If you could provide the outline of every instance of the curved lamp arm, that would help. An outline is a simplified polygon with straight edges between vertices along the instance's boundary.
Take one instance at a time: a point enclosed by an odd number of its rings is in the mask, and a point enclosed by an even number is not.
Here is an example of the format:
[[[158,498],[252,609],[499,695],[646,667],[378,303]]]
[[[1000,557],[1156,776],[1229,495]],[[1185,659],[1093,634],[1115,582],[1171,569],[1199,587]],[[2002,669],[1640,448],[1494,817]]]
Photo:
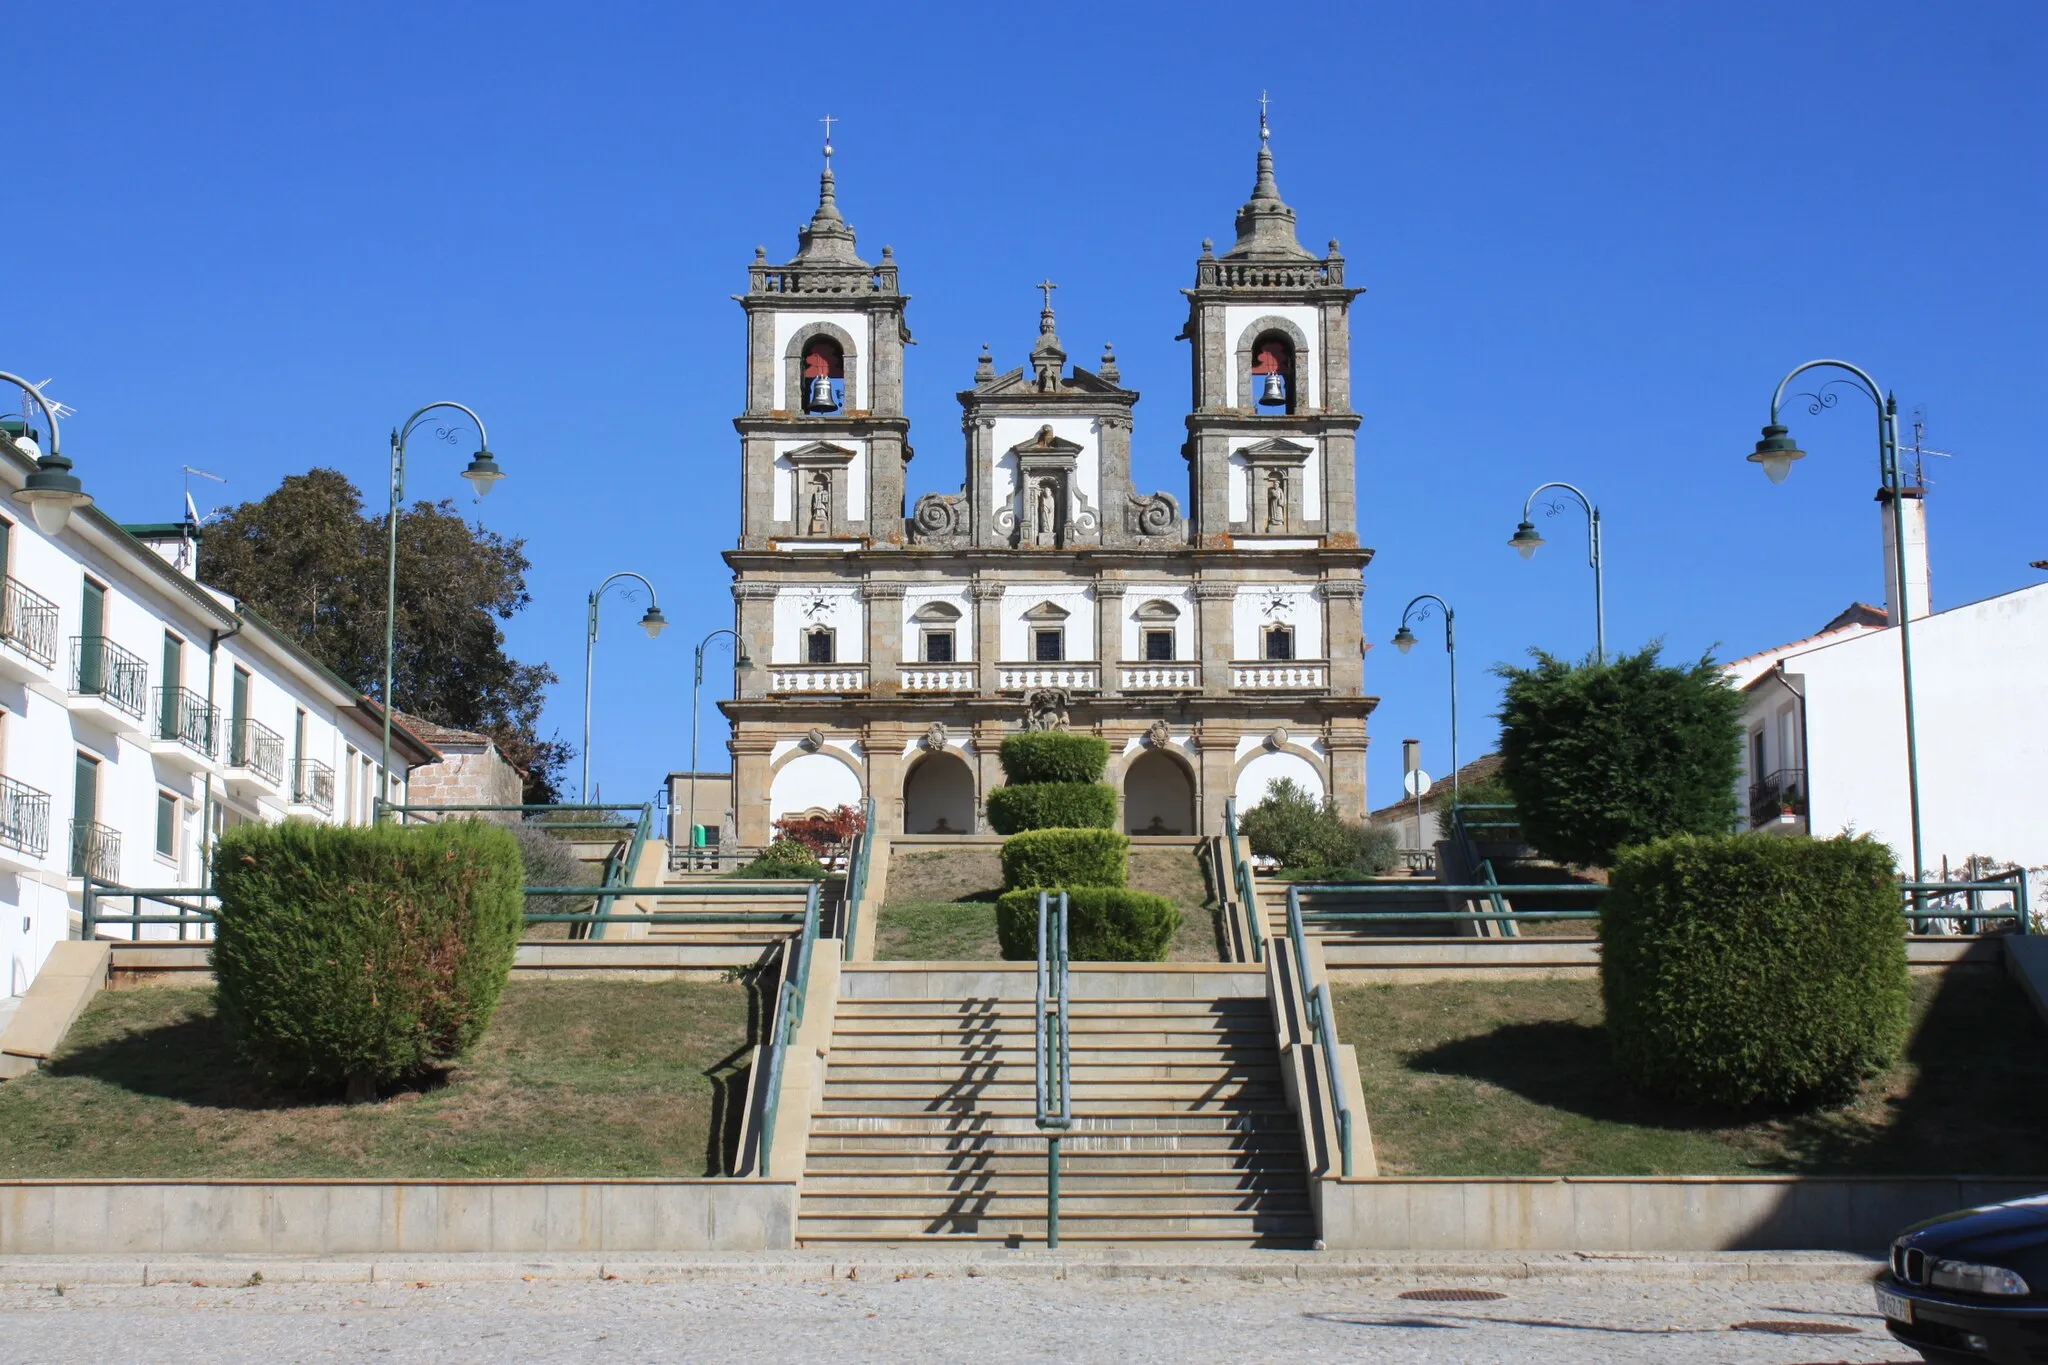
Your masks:
[[[0,371],[0,380],[14,384],[30,397],[41,410],[49,427],[50,435],[49,457],[54,458],[60,455],[60,436],[57,416],[53,407],[34,385],[11,373]]]
[[[599,613],[598,608],[600,599],[613,584],[626,579],[635,580],[647,589],[650,599],[649,609],[643,624],[650,618],[664,628],[667,623],[659,609],[658,596],[653,585],[645,576],[632,571],[620,571],[609,576],[589,595],[588,628],[588,639],[594,642],[598,635]]]
[[[480,415],[464,404],[450,400],[441,400],[419,408],[393,433],[391,439],[393,460],[392,493],[393,507],[403,496],[405,451],[409,439],[429,413],[443,409],[452,409],[465,413],[479,431],[479,449],[462,475],[473,483],[479,497],[485,496],[502,473],[490,451],[485,427]]]
[[[1568,492],[1574,496],[1587,514],[1589,521],[1589,563],[1597,565],[1600,545],[1600,515],[1597,507],[1582,490],[1571,484],[1559,480],[1542,484],[1532,491],[1526,499],[1522,519],[1523,526],[1533,526],[1531,519],[1534,499],[1543,492],[1553,489],[1560,489]]]
[[[1898,481],[1896,418],[1896,402],[1884,392],[1868,372],[1850,362],[1826,357],[1803,363],[1786,374],[1772,394],[1769,423],[1750,460],[1763,465],[1774,483],[1783,481],[1792,461],[1805,456],[1791,439],[1780,415],[1788,386],[1798,375],[1817,368],[1837,369],[1853,376],[1855,385],[1872,401],[1877,414],[1880,449],[1880,479],[1887,488],[1895,487]],[[1816,401],[1813,412],[1832,404],[1832,394]]]
[[[694,680],[696,684],[701,685],[703,674],[703,662],[706,649],[712,641],[722,635],[732,637],[736,652],[743,653],[740,638],[736,630],[729,628],[718,628],[706,635],[696,646]]]
[[[1431,602],[1441,609],[1445,620],[1447,650],[1455,650],[1454,611],[1441,597],[1426,593],[1418,595],[1410,601],[1404,609],[1401,617],[1400,628],[1405,631],[1418,603]]]

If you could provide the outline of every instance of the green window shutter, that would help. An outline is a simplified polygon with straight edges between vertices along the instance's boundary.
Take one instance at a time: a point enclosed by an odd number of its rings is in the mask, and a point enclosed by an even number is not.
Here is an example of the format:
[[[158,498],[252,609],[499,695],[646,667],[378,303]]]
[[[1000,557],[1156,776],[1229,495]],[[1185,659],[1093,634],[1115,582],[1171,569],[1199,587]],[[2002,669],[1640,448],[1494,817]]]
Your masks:
[[[98,813],[97,799],[98,761],[80,752],[75,759],[74,819],[83,822],[96,822]]]
[[[157,801],[156,832],[156,853],[167,858],[175,857],[178,808],[178,799],[171,794],[160,792]]]

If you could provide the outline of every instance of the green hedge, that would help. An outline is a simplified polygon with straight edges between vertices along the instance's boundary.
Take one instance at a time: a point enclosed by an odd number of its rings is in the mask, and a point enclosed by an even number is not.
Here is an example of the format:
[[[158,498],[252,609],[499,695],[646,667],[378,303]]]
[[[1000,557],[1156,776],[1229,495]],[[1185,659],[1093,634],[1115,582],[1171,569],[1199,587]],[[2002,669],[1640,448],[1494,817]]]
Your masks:
[[[1615,862],[1601,920],[1603,990],[1608,1028],[1620,1066],[1644,1088],[1687,1102],[1731,1109],[1839,1101],[1896,1059],[1907,1035],[1909,999],[1905,933],[1891,852],[1868,837],[1813,840],[1751,835],[1685,835],[1622,850]]]
[[[218,926],[212,957],[219,1010],[242,1056],[268,1080],[292,1086],[345,1087],[351,1099],[372,1098],[376,1088],[462,1055],[486,1028],[506,982],[524,919],[520,846],[505,827],[473,821],[453,821],[423,826],[243,825],[224,833],[217,852]]]
[[[1310,880],[1341,881],[1375,877],[1392,869],[1399,861],[1398,838],[1390,828],[1366,826],[1341,819],[1331,798],[1319,798],[1291,779],[1276,779],[1259,802],[1241,813],[1239,831],[1253,853],[1279,861],[1286,876]]]
[[[1006,840],[1001,850],[1005,887],[1123,887],[1127,881],[1129,838],[1106,829],[1038,829],[1019,833]]]
[[[1099,783],[1109,758],[1109,744],[1093,736],[1057,731],[1036,731],[1011,734],[1000,744],[999,759],[1008,783],[1015,785],[1049,783]]]
[[[1167,897],[1146,892],[1106,887],[1068,887],[1069,953],[1073,961],[1133,962],[1164,961],[1183,917],[1179,908]],[[1006,960],[1036,960],[1039,888],[1006,891],[997,900],[997,929],[1003,955]]]
[[[1115,825],[1116,799],[1115,789],[1102,784],[1060,782],[1005,786],[990,792],[986,804],[990,825],[999,834],[1014,834],[1020,831],[1051,828],[1080,828],[1109,829]]]
[[[806,844],[791,838],[773,842],[756,859],[725,875],[729,878],[818,880],[826,876],[826,870],[814,851]]]

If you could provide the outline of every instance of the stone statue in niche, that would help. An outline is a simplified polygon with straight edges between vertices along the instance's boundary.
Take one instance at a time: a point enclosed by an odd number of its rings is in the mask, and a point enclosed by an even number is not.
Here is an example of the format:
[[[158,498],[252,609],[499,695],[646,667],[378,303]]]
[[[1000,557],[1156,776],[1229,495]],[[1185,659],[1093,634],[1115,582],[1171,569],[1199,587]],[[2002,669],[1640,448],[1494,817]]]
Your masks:
[[[1053,479],[1045,479],[1039,483],[1036,497],[1035,544],[1051,544],[1056,541],[1057,527],[1057,497]]]
[[[1042,688],[1029,691],[1024,698],[1027,711],[1025,727],[1028,731],[1066,731],[1069,726],[1068,708],[1069,696],[1064,688]]]
[[[811,535],[825,535],[831,532],[831,477],[822,471],[813,475],[808,503],[809,513],[806,534]]]
[[[1270,532],[1284,532],[1287,528],[1287,497],[1286,474],[1284,470],[1275,469],[1269,471],[1267,477],[1265,531]]]

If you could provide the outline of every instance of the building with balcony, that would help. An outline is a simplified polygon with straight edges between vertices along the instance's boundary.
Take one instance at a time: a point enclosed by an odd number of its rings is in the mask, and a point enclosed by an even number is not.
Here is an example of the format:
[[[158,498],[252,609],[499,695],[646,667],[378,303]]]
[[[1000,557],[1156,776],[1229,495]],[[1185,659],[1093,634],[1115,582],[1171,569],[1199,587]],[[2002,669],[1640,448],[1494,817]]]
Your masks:
[[[197,531],[185,524],[122,527],[94,507],[77,511],[59,536],[47,536],[7,498],[33,469],[35,433],[21,419],[0,420],[0,827],[0,996],[23,992],[53,944],[77,933],[84,879],[131,887],[198,887],[205,882],[207,850],[220,831],[243,821],[292,818],[364,822],[373,814],[382,718],[376,708],[257,614],[194,579]],[[401,726],[394,735],[394,790],[402,793],[411,770],[439,756]]]
[[[1367,717],[1361,638],[1364,550],[1357,538],[1349,333],[1353,288],[1335,240],[1320,257],[1300,245],[1262,127],[1252,196],[1237,212],[1235,242],[1220,254],[1205,241],[1186,294],[1194,386],[1180,447],[1188,479],[1178,491],[1141,491],[1130,472],[1138,392],[1123,387],[1113,350],[1091,369],[1069,364],[1047,281],[1026,363],[1001,371],[986,348],[959,398],[966,441],[958,493],[928,493],[906,508],[909,426],[904,401],[907,300],[891,248],[870,265],[841,214],[829,160],[794,258],[778,265],[757,248],[744,296],[748,376],[740,432],[743,490],[739,544],[727,553],[745,656],[729,703],[738,841],[764,842],[773,819],[873,798],[881,831],[978,833],[987,792],[1002,781],[997,746],[1033,712],[1107,739],[1124,829],[1182,835],[1218,827],[1226,798],[1252,802],[1280,776],[1331,796],[1355,819],[1364,815]]]

